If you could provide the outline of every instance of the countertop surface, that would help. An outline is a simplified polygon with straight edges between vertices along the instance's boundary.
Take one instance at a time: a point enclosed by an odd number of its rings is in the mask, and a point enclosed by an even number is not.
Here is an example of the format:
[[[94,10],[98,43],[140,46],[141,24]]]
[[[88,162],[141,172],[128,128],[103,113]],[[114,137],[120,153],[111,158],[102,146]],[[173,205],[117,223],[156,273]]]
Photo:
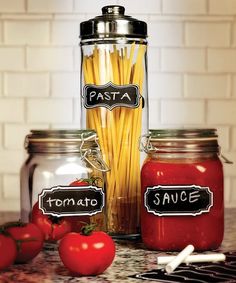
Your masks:
[[[142,282],[142,280],[130,278],[129,276],[157,268],[156,261],[157,254],[161,252],[147,250],[141,243],[129,242],[126,241],[122,242],[120,241],[116,243],[116,256],[112,266],[107,269],[104,274],[94,277],[72,277],[68,271],[64,267],[59,258],[57,250],[55,246],[50,246],[46,249],[44,249],[31,263],[14,265],[5,270],[0,273],[0,283],[6,283],[10,282],[19,283],[31,283],[35,282],[39,283],[64,282],[119,282],[123,283],[128,282]],[[219,250],[224,252],[236,250],[236,209],[226,209],[225,214],[225,234],[223,243]],[[13,213],[0,213],[0,223],[17,219],[17,215]]]

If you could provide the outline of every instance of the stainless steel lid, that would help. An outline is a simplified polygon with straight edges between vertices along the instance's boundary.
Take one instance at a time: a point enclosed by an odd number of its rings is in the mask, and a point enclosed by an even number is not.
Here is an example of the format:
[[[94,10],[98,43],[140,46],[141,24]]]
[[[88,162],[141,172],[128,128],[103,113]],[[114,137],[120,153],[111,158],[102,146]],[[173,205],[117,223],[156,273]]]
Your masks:
[[[89,148],[98,148],[98,138],[96,132],[92,130],[76,130],[70,129],[68,130],[31,130],[30,134],[26,136],[25,141],[25,149],[30,153],[61,153],[76,152],[80,152],[88,149]]]
[[[126,15],[125,14],[125,7],[116,5],[112,5],[110,6],[106,6],[102,8],[102,15],[81,23],[80,26],[80,36],[82,40],[86,39],[103,38],[122,37],[137,38],[141,38],[145,39],[147,36],[147,24],[144,22]]]
[[[219,152],[220,148],[218,144],[218,139],[217,130],[212,128],[202,129],[188,128],[190,129],[164,129],[150,130],[149,134],[141,138],[140,149],[148,153],[178,153],[191,152],[195,153],[199,152]]]

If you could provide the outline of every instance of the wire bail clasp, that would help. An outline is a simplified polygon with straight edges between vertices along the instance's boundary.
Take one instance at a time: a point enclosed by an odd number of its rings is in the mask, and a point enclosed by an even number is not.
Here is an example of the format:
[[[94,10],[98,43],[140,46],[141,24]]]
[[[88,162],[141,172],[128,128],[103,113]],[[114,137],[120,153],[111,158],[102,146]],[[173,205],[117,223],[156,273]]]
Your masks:
[[[151,152],[156,151],[156,150],[155,146],[154,148],[151,142],[151,136],[148,134],[144,134],[139,137],[139,151],[147,153],[147,154]]]
[[[110,169],[103,159],[102,156],[100,146],[97,140],[97,135],[95,134],[91,135],[85,139],[84,134],[83,132],[81,135],[81,142],[80,149],[81,159],[86,161],[87,162],[95,169],[102,172],[106,172],[110,171]],[[94,141],[96,145],[96,148],[93,149],[84,147],[86,141]]]

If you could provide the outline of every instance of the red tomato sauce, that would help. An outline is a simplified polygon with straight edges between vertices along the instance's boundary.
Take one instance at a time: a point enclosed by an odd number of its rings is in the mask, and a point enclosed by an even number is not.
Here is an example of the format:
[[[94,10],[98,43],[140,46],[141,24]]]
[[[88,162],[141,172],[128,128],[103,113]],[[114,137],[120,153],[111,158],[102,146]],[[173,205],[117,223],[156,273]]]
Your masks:
[[[141,229],[142,239],[144,243],[148,248],[156,250],[182,250],[186,245],[193,244],[196,250],[202,250],[215,249],[220,246],[223,239],[224,227],[224,210],[223,187],[223,176],[222,163],[216,155],[215,157],[208,159],[182,159],[174,160],[170,159],[160,160],[148,157],[144,163],[141,173],[142,191],[141,222]],[[177,215],[159,216],[152,213],[148,212],[144,204],[144,197],[147,187],[152,187],[159,185],[194,185],[204,187],[209,187],[213,197],[213,203],[209,211],[196,216],[188,215]],[[163,205],[165,205],[165,200],[161,200]],[[181,199],[185,202],[185,197]]]

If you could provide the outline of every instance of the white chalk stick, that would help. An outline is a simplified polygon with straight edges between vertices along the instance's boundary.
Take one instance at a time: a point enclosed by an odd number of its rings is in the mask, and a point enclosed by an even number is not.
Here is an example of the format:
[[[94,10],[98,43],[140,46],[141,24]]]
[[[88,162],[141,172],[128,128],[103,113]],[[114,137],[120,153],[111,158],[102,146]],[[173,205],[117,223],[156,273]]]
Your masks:
[[[226,257],[224,254],[220,253],[213,253],[211,254],[203,254],[189,255],[189,256],[185,258],[184,263],[195,263],[208,262],[212,262],[225,261]],[[163,265],[167,264],[172,261],[175,257],[176,256],[160,256],[158,257],[157,258],[157,264],[159,265]]]
[[[188,245],[176,256],[175,256],[173,260],[168,263],[165,267],[165,271],[169,274],[173,272],[189,255],[194,251],[194,246],[192,245]]]

